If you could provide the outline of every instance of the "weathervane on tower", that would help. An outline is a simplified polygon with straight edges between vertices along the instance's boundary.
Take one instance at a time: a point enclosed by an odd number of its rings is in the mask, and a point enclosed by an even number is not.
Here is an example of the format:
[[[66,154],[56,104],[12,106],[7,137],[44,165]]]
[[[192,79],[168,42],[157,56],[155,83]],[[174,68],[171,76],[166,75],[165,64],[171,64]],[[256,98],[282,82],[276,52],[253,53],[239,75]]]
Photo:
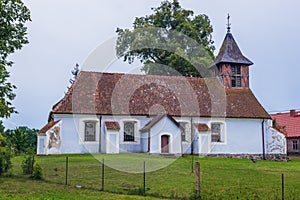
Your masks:
[[[231,27],[230,28],[231,25],[230,20],[230,16],[228,12],[227,21],[228,19],[227,26],[227,31],[229,34]]]

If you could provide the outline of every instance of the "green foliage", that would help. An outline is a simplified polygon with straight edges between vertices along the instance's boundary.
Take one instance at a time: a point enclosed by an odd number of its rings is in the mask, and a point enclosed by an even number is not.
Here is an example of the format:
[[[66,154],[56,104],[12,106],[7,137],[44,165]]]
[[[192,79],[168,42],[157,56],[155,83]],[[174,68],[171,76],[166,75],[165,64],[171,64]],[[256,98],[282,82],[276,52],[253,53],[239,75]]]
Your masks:
[[[15,97],[15,93],[14,95],[13,91],[16,87],[6,80],[10,77],[10,76],[4,65],[0,64],[0,118],[4,118],[4,117],[8,118],[9,117],[11,113],[16,113],[15,107],[13,107],[11,102]]]
[[[25,23],[30,20],[30,12],[28,8],[24,4],[21,0],[0,0],[0,49],[0,118],[9,117],[13,113],[17,113],[11,102],[15,97],[13,91],[16,87],[8,81],[10,74],[6,67],[12,66],[13,62],[8,60],[8,56],[13,53],[17,50],[21,49],[23,45],[28,43],[28,40],[26,36],[27,28],[25,27]]]
[[[22,161],[22,165],[21,165],[23,173],[24,174],[32,174],[33,172],[34,161],[35,163],[34,156],[32,155],[28,155],[30,156],[26,156],[25,158],[26,159]]]
[[[37,135],[36,137],[37,130],[35,129],[31,129],[27,127],[18,127],[13,130],[7,131],[5,136],[6,136],[13,150],[16,155],[27,154],[33,154],[36,152],[37,144]]]
[[[0,121],[0,175],[4,173],[5,172],[7,172],[12,165],[11,160],[12,156],[10,148],[7,143],[7,139],[3,136],[4,131],[5,133],[5,128],[2,124],[2,121]]]
[[[6,152],[5,145],[5,137],[3,137],[3,136],[0,132],[0,176],[4,171],[4,155],[3,157],[5,150]]]
[[[158,8],[152,8],[154,13],[148,16],[136,18],[133,24],[133,30],[116,28],[118,36],[116,49],[118,57],[122,57],[131,64],[137,57],[144,65],[142,69],[148,74],[167,75],[171,75],[196,76],[201,77],[210,75],[208,68],[214,58],[213,52],[215,49],[213,43],[211,34],[213,30],[208,17],[203,14],[194,16],[193,11],[183,9],[177,0],[173,0],[173,2],[163,1]]]
[[[0,12],[1,10],[0,21],[1,24],[0,29],[1,34],[0,41],[1,41],[0,46],[0,52],[1,54],[0,59],[0,63],[5,66],[11,66],[13,63],[7,60],[8,56],[13,53],[17,50],[21,49],[23,45],[28,43],[28,42],[25,24],[26,22],[31,20],[30,17],[30,12],[28,8],[24,4],[21,0],[0,0]]]
[[[273,127],[272,125],[272,127],[282,133],[286,134],[287,133],[286,130],[286,126],[280,126],[277,122],[276,118],[272,120]]]
[[[37,180],[41,180],[43,175],[42,169],[40,165],[39,164],[35,164],[33,169],[32,178]]]
[[[2,172],[8,172],[8,170],[12,167],[12,163],[11,160],[12,156],[11,152],[9,148],[6,148],[4,152],[1,153],[0,158],[0,174],[1,176]]]

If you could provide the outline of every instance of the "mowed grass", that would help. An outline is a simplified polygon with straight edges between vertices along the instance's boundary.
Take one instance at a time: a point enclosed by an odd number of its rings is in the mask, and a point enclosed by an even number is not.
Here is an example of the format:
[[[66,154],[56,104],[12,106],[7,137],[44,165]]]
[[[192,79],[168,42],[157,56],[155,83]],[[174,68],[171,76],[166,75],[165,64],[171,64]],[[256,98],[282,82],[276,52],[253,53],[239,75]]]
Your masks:
[[[15,157],[13,160],[13,169],[4,177],[0,178],[0,199],[104,199],[144,199],[163,198],[190,199],[194,197],[195,193],[195,173],[192,173],[192,161],[196,162],[200,162],[201,172],[201,197],[204,199],[281,199],[281,177],[284,173],[285,181],[285,199],[300,199],[300,159],[294,157],[290,162],[259,161],[254,164],[251,160],[241,159],[230,159],[206,157],[186,156],[178,159],[166,158],[144,154],[133,154],[101,155],[97,155],[68,155],[69,161],[69,165],[68,186],[65,185],[66,179],[66,155],[56,155],[35,157],[36,161],[42,167],[44,179],[40,181],[32,180],[27,176],[23,175],[20,166],[24,157]],[[143,177],[144,161],[146,165],[146,196],[143,196]],[[102,159],[105,164],[104,192],[99,191],[102,187]]]

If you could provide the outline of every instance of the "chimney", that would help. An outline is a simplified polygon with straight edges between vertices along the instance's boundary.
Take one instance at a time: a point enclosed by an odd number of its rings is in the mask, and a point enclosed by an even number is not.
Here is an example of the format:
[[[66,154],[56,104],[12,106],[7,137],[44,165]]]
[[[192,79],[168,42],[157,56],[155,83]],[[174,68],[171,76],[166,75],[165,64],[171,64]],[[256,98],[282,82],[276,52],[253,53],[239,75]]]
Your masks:
[[[290,110],[290,117],[294,117],[298,116],[298,113],[294,110]]]

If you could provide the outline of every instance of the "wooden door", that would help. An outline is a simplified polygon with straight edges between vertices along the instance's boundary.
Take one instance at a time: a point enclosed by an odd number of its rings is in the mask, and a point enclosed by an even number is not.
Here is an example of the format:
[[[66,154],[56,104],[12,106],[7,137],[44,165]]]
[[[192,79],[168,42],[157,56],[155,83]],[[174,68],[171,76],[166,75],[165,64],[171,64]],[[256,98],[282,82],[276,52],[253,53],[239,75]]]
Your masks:
[[[167,135],[162,135],[161,138],[161,153],[169,153],[169,136]]]

